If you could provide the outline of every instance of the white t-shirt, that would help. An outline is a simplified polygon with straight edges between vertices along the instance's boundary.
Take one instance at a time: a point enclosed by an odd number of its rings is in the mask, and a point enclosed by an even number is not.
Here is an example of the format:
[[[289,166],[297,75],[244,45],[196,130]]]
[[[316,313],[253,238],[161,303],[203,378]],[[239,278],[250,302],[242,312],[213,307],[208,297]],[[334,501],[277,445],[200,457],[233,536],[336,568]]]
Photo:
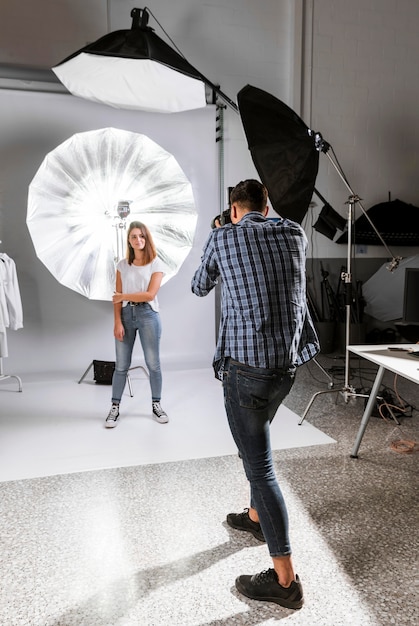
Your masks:
[[[159,272],[166,273],[166,269],[164,264],[157,256],[151,263],[144,266],[129,265],[127,259],[123,259],[118,262],[116,269],[120,272],[122,281],[122,293],[131,293],[142,292],[147,290],[153,273]],[[159,311],[159,306],[157,296],[149,303],[153,310]],[[124,301],[123,306],[127,305],[129,301]]]

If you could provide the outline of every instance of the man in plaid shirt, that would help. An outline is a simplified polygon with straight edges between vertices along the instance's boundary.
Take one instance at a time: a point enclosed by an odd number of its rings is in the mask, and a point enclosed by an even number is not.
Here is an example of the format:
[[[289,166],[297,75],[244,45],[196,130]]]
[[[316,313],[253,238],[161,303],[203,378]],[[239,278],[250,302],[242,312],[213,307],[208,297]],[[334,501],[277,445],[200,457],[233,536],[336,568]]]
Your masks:
[[[230,196],[230,223],[212,230],[204,247],[201,263],[192,280],[192,292],[199,296],[206,296],[221,281],[222,296],[219,334],[213,362],[215,374],[223,383],[225,408],[230,428],[241,458],[250,487],[250,507],[241,513],[227,515],[227,523],[234,528],[252,533],[259,541],[266,541],[273,564],[272,568],[255,575],[241,575],[236,580],[237,590],[249,598],[274,602],[288,608],[297,609],[303,605],[303,593],[301,583],[292,562],[286,505],[275,475],[269,437],[269,426],[279,407],[294,383],[296,368],[314,357],[319,351],[318,341],[307,306],[305,269],[307,238],[300,225],[287,219],[268,220],[267,190],[258,180],[244,180],[232,189]]]

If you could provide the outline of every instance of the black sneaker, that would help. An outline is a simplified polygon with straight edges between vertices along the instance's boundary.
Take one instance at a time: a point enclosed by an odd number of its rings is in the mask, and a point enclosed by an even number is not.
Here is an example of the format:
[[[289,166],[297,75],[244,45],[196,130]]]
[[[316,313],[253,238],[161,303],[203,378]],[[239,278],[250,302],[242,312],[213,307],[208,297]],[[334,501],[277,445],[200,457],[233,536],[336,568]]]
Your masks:
[[[247,507],[243,512],[238,514],[232,513],[228,514],[226,520],[229,526],[235,529],[249,532],[257,539],[262,542],[265,542],[265,540],[260,524],[251,520],[249,516],[249,510]]]
[[[243,575],[238,577],[235,582],[238,591],[250,599],[273,602],[289,609],[300,609],[303,605],[303,591],[301,583],[297,575],[296,580],[291,583],[290,587],[284,587],[279,584],[277,575],[274,569],[268,569],[252,576],[250,575]]]

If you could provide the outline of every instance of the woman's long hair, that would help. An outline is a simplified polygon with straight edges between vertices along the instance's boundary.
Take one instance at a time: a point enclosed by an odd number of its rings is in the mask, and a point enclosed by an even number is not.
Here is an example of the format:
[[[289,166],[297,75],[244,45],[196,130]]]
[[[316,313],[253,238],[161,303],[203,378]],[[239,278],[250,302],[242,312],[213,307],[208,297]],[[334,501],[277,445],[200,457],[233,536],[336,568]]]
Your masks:
[[[151,234],[149,230],[146,225],[139,221],[134,221],[130,223],[127,234],[127,248],[126,257],[129,265],[131,265],[135,258],[135,253],[133,248],[130,243],[129,239],[131,231],[136,228],[140,229],[145,238],[145,247],[143,251],[144,265],[151,263],[157,256],[157,251]]]

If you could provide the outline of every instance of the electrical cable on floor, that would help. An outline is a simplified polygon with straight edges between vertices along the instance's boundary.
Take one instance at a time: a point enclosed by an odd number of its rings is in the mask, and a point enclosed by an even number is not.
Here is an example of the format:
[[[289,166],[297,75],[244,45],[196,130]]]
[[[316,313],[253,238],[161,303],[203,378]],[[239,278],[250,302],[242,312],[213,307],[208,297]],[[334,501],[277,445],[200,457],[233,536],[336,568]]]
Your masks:
[[[390,449],[395,452],[403,454],[412,454],[419,451],[419,443],[412,440],[407,440],[400,439],[398,440],[392,441],[390,445]]]
[[[385,419],[382,409],[383,407],[387,407],[391,417],[395,418],[392,412],[392,408],[403,417],[412,417],[413,411],[418,409],[407,403],[400,395],[397,388],[398,374],[394,374],[393,390],[387,387],[386,386],[382,393],[383,397],[383,401],[379,407],[379,415]]]
[[[395,374],[394,378],[394,382],[393,389],[397,399],[404,406],[406,406],[412,410],[419,410],[414,406],[412,405],[408,406],[406,405],[406,401],[402,399],[397,389],[398,374]],[[411,415],[408,416],[411,417]]]
[[[382,413],[385,406],[392,416],[392,409],[402,413],[407,413],[407,411],[412,410],[411,406],[407,405],[398,392],[397,385],[398,375],[395,373],[394,380],[394,384],[393,388],[396,398],[400,405],[391,404],[384,401],[379,407],[380,416],[389,423],[390,419]],[[390,449],[395,452],[402,454],[412,454],[419,451],[419,442],[408,438],[401,438],[391,441],[390,445]],[[399,425],[395,430],[401,433],[402,437],[406,437]]]

